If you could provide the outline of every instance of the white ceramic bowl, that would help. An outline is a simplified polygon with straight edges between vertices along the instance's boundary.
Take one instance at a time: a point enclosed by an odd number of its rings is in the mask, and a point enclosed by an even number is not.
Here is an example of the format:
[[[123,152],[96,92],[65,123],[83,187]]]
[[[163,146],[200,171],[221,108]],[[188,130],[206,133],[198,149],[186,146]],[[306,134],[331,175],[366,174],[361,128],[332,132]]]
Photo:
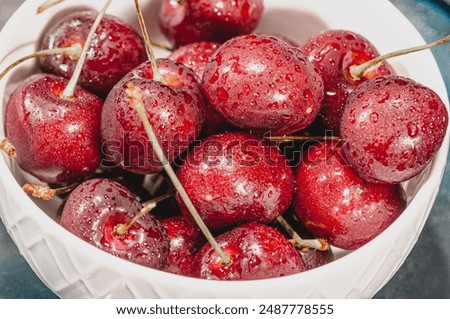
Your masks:
[[[71,298],[244,298],[317,298],[372,297],[393,275],[403,262],[419,236],[437,194],[444,170],[448,150],[449,134],[431,165],[419,176],[404,184],[409,200],[408,207],[396,222],[375,239],[358,250],[350,252],[335,249],[336,260],[328,265],[289,277],[245,282],[225,282],[209,281],[183,277],[143,267],[120,259],[103,252],[79,239],[58,225],[56,211],[59,201],[50,202],[34,201],[22,192],[21,185],[26,181],[37,181],[30,176],[23,173],[14,162],[4,156],[0,157],[1,178],[0,183],[1,218],[21,253],[44,283],[60,297]],[[383,53],[424,43],[420,35],[401,13],[387,0],[372,1],[366,0],[265,0],[265,15],[256,31],[283,34],[300,43],[323,29],[338,28],[352,30],[366,36]],[[35,15],[36,8],[44,0],[28,0],[11,18],[0,34],[0,69],[19,57],[34,51],[42,31],[58,16],[76,8],[87,7],[99,9],[104,1],[68,0],[41,15]],[[398,73],[412,78],[436,91],[448,106],[447,93],[436,63],[430,52],[420,52],[390,61]],[[12,71],[0,84],[0,104],[3,116],[5,103],[14,88],[23,78],[37,70],[36,62],[29,62]],[[141,1],[153,39],[164,40],[156,25],[156,14],[159,0]],[[137,27],[132,1],[114,1],[109,12],[123,18]],[[4,132],[2,115],[0,119],[0,132]]]

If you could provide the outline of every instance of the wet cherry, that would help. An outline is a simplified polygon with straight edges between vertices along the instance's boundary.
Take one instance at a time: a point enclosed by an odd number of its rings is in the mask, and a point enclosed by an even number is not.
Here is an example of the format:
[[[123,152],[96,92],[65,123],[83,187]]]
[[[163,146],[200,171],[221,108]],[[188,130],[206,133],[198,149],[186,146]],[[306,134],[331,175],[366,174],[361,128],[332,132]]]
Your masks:
[[[216,0],[212,1],[208,0],[162,0],[159,16],[159,23],[162,30],[169,40],[178,46],[190,43],[203,41],[224,42],[229,39],[236,36],[250,33],[257,25],[262,15],[264,7],[262,0],[244,0],[240,1],[230,0]]]
[[[109,15],[105,15],[95,33],[91,46],[78,83],[101,96],[106,96],[110,89],[129,71],[146,60],[145,47],[141,36],[128,24],[116,17]],[[45,49],[70,46],[74,43],[79,43],[84,47],[85,40],[95,20],[97,13],[93,11],[81,11],[66,15],[44,34],[41,41],[40,49]],[[72,75],[77,61],[64,54],[40,57],[40,65],[44,71],[56,74],[69,79]]]
[[[204,94],[209,103],[220,112],[227,121],[234,125],[247,130],[262,133],[270,131],[274,134],[288,134],[305,128],[312,123],[319,111],[323,95],[323,84],[320,76],[301,51],[276,38],[262,35],[248,35],[234,38],[222,45],[213,55],[204,72],[202,84]]]
[[[170,250],[167,259],[167,264],[164,270],[175,274],[191,276],[194,259],[196,251],[205,243],[205,239],[199,228],[197,226],[192,220],[182,216],[175,216],[163,220],[161,223],[166,230],[170,241]]]
[[[263,223],[269,223],[289,207],[291,201],[293,189],[293,173],[285,158],[276,147],[258,138],[246,133],[223,133],[225,134],[212,135],[201,141],[199,145],[193,148],[177,172],[177,176],[208,227],[212,230],[216,230],[250,221],[257,221]],[[181,199],[177,197],[183,213],[189,215]]]
[[[444,104],[438,95],[432,90],[408,78],[393,75],[379,77],[361,84],[350,96],[346,105],[341,125],[342,138],[346,141],[344,148],[346,157],[349,163],[361,177],[369,181],[381,183],[399,183],[407,180],[420,173],[436,154],[444,139],[448,124],[448,113]]]
[[[170,242],[165,230],[159,221],[151,215],[147,214],[141,217],[122,235],[117,233],[117,227],[127,223],[141,211],[142,205],[136,200],[136,196],[119,183],[106,179],[101,178],[88,180],[79,185],[69,196],[63,210],[60,222],[62,226],[75,235],[89,243],[113,255],[148,267],[160,269],[166,265],[166,261],[169,251]]]
[[[323,105],[320,113],[327,127],[333,130],[336,135],[339,135],[340,123],[345,103],[349,95],[356,87],[362,81],[382,75],[393,74],[394,72],[391,66],[386,62],[382,63],[378,69],[374,70],[358,81],[353,81],[349,75],[349,69],[351,65],[358,65],[368,61],[379,55],[378,51],[366,38],[359,34],[351,31],[343,30],[328,30],[312,37],[304,44],[300,46],[307,56],[310,61],[316,66],[323,80],[325,92]]]
[[[5,126],[6,134],[16,148],[17,154],[17,161],[22,169],[45,182],[52,183],[64,183],[83,178],[95,171],[101,161],[100,136],[100,119],[103,102],[96,96],[81,87],[77,87],[72,98],[62,98],[62,93],[66,86],[68,81],[55,75],[43,74],[36,74],[23,81],[11,95],[6,106],[5,117]]]
[[[204,103],[195,73],[190,69],[180,63],[166,59],[159,59],[158,66],[165,83],[158,82],[153,80],[153,73],[150,62],[145,62],[130,72],[112,89],[105,102],[102,114],[101,131],[105,155],[105,165],[112,166],[119,166],[129,171],[140,174],[148,174],[158,172],[163,170],[161,163],[154,153],[153,148],[146,135],[142,124],[138,116],[132,107],[126,92],[128,85],[132,83],[141,88],[148,115],[165,153],[171,163],[180,154],[198,137],[203,125]]]
[[[295,178],[296,184],[296,189],[294,193],[294,209],[297,217],[306,228],[317,237],[329,238],[332,245],[346,249],[355,249],[363,245],[378,235],[392,223],[402,212],[406,206],[406,201],[404,191],[400,185],[384,185],[376,184],[365,181],[346,163],[343,153],[342,144],[338,142],[322,142],[309,147],[302,161],[298,167]]]
[[[209,244],[205,244],[198,252],[195,258],[193,270],[193,276],[206,279],[221,280],[248,280],[281,277],[301,272],[306,270],[305,266],[299,254],[286,237],[274,228],[269,226],[253,222],[238,226],[227,232],[217,237],[217,241],[222,248],[231,258],[231,264],[223,264],[221,260]]]
[[[204,69],[212,55],[218,48],[221,44],[214,42],[207,42],[195,42],[181,46],[171,53],[168,58],[184,64],[192,69],[196,73],[200,80],[202,78]],[[220,133],[233,129],[214,108],[207,104],[205,107],[205,117],[203,130],[203,134],[208,135],[215,133]]]

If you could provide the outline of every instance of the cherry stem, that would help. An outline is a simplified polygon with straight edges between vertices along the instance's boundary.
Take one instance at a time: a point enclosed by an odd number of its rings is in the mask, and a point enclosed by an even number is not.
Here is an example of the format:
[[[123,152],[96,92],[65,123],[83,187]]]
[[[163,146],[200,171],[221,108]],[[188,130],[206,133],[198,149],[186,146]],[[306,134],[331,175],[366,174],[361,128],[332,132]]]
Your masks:
[[[64,194],[70,192],[76,188],[79,184],[79,182],[74,182],[72,184],[58,188],[52,189],[48,186],[39,185],[33,184],[28,183],[24,184],[22,188],[24,192],[36,198],[48,201],[53,199],[57,195]]]
[[[81,54],[76,65],[72,76],[67,85],[62,93],[61,97],[65,99],[71,99],[73,96],[83,67],[87,56],[87,53],[90,47],[94,34],[98,27],[108,8],[112,1],[113,0],[107,0],[104,6],[97,16],[89,33],[86,40]]]
[[[42,13],[48,9],[64,1],[65,0],[48,0],[45,2],[37,8],[37,14],[41,14]]]
[[[146,48],[147,55],[149,60],[150,61],[153,73],[153,80],[164,84],[164,80],[161,74],[157,65],[156,59],[152,48],[152,44],[149,37],[143,16],[142,11],[140,7],[139,0],[134,0],[135,6],[136,11],[139,23],[144,40]]]
[[[335,136],[268,136],[264,138],[270,141],[311,141],[315,140],[324,141],[339,141],[341,137]]]
[[[327,240],[322,238],[314,239],[302,239],[294,229],[290,225],[285,219],[285,218],[280,215],[277,218],[278,223],[283,227],[292,239],[290,241],[295,247],[300,249],[309,248],[315,249],[321,251],[325,251],[330,249],[330,246]]]
[[[231,258],[222,250],[202,219],[175,173],[170,163],[165,155],[149,121],[145,108],[142,96],[142,90],[131,82],[128,85],[127,93],[130,99],[130,103],[137,113],[144,126],[146,132],[155,152],[178,193],[200,229],[221,259],[223,264],[228,265],[231,263]]]
[[[155,201],[158,203],[163,201],[164,200],[174,197],[175,194],[173,193],[168,193],[163,195],[162,195],[155,198],[142,203],[142,206],[146,206],[152,202],[156,202]]]
[[[370,72],[377,69],[381,64],[381,63],[390,58],[407,54],[428,49],[438,46],[450,40],[450,35],[448,35],[438,40],[428,44],[413,47],[392,52],[378,57],[368,61],[360,65],[354,65],[350,66],[350,74],[353,80],[359,80]]]
[[[4,138],[0,143],[0,149],[4,151],[10,158],[16,158],[17,154],[16,155],[16,150],[14,146],[9,140],[8,138]]]
[[[127,233],[130,227],[136,223],[140,218],[144,216],[155,208],[156,208],[159,203],[173,196],[172,194],[166,194],[155,198],[154,199],[147,202],[142,206],[144,206],[131,220],[124,224],[119,224],[114,227],[114,235],[123,238]]]
[[[12,69],[18,65],[30,59],[48,55],[65,54],[69,55],[70,58],[74,60],[78,59],[81,55],[82,49],[81,45],[78,43],[73,43],[70,47],[58,48],[49,49],[38,51],[29,55],[25,56],[8,66],[5,70],[0,73],[0,80]]]

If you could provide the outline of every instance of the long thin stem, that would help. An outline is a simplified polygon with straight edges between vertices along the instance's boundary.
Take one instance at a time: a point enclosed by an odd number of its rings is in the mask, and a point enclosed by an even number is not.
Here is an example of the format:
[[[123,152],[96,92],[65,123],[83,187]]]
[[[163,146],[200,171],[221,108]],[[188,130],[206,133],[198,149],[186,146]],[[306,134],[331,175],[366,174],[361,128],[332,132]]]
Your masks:
[[[143,102],[141,89],[132,83],[128,85],[127,93],[130,99],[130,103],[137,113],[144,126],[145,130],[150,141],[152,143],[153,149],[177,191],[200,229],[220,257],[223,264],[231,264],[231,259],[221,248],[207,227],[191,201],[186,191],[182,185],[164,153],[149,121]]]
[[[37,8],[37,14],[41,14],[42,13],[48,9],[64,1],[65,0],[47,0],[41,5]]]
[[[142,34],[145,42],[148,59],[150,61],[153,73],[153,80],[159,82],[164,83],[164,80],[161,74],[157,65],[156,59],[152,48],[152,44],[149,37],[145,24],[144,18],[140,7],[139,0],[134,0],[137,15]]]
[[[450,34],[444,37],[439,39],[438,40],[428,44],[413,47],[392,52],[378,57],[364,63],[360,65],[354,65],[350,66],[350,73],[351,77],[355,80],[359,80],[363,77],[368,73],[378,68],[381,64],[381,63],[390,58],[428,49],[438,46],[450,40]]]
[[[175,194],[171,192],[168,193],[160,196],[159,196],[155,198],[142,203],[143,208],[144,207],[148,205],[153,202],[154,202],[158,203],[163,201],[164,200],[168,199],[172,197],[174,197]]]
[[[61,98],[69,99],[73,97],[78,80],[85,62],[87,55],[89,49],[94,35],[98,27],[108,8],[112,1],[113,0],[107,0],[104,6],[97,16],[90,31],[84,44],[83,49],[72,76],[67,85],[62,93]]]
[[[79,58],[83,49],[79,43],[73,43],[70,47],[58,48],[48,49],[35,52],[29,55],[23,57],[8,66],[5,70],[0,73],[0,80],[10,71],[15,67],[20,64],[30,59],[39,57],[43,56],[59,54],[68,54],[71,59],[75,60]]]
[[[126,235],[130,227],[136,223],[139,219],[151,211],[155,208],[156,208],[159,203],[171,197],[173,195],[171,194],[166,194],[161,196],[157,197],[152,200],[148,201],[140,211],[131,220],[124,224],[119,224],[114,227],[114,233],[116,236],[123,237]]]

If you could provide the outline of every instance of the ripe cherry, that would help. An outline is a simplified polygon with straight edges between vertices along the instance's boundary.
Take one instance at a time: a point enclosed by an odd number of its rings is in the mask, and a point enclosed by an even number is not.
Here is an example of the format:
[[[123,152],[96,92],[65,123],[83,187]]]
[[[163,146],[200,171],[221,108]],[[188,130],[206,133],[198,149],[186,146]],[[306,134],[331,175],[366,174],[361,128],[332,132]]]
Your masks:
[[[262,15],[264,7],[262,0],[245,0],[241,1],[229,0],[212,1],[208,0],[162,0],[159,16],[159,23],[163,32],[171,42],[178,46],[194,42],[206,41],[219,42],[224,42],[229,39],[236,36],[250,33],[257,25]]]
[[[341,142],[327,142],[319,143],[309,147],[302,161],[298,167],[295,177],[296,187],[294,194],[294,208],[296,215],[303,225],[315,236],[329,238],[332,245],[345,249],[355,249],[363,245],[378,235],[392,223],[402,212],[406,206],[406,201],[404,191],[400,185],[384,185],[371,183],[362,179],[345,161]]]
[[[101,96],[106,96],[112,87],[129,71],[146,60],[145,47],[142,38],[132,27],[116,17],[109,15],[105,15],[95,33],[78,83]],[[83,46],[96,17],[96,13],[92,11],[83,11],[69,14],[59,21],[43,35],[40,46],[41,49],[47,49],[70,46],[74,43],[79,43]],[[72,75],[77,61],[65,54],[40,57],[41,68],[46,72],[53,73],[69,79]]]
[[[407,180],[420,173],[436,154],[440,147],[445,136],[448,124],[448,113],[444,104],[438,95],[432,90],[408,78],[392,75],[379,77],[361,84],[349,97],[344,112],[341,125],[342,138],[347,142],[344,144],[345,156],[349,163],[361,177],[371,182],[386,183],[399,183]]]
[[[209,103],[219,111],[227,121],[241,128],[261,133],[270,131],[274,134],[288,134],[305,128],[312,123],[319,111],[323,95],[323,84],[320,76],[301,51],[276,38],[262,35],[248,35],[231,39],[220,47],[213,55],[210,62],[205,69],[202,82],[203,91]]]
[[[300,47],[305,53],[310,61],[315,65],[323,80],[325,94],[322,108],[320,113],[326,126],[334,131],[334,134],[339,135],[340,123],[344,107],[349,94],[363,81],[382,75],[393,74],[395,70],[386,62],[382,63],[379,68],[370,72],[360,80],[356,81],[352,80],[349,74],[349,68],[353,65],[358,65],[368,61],[380,55],[375,47],[365,38],[361,35],[351,31],[343,30],[328,30],[312,37],[304,44]]]
[[[217,237],[217,241],[222,248],[231,258],[230,264],[224,264],[209,244],[205,244],[197,253],[195,258],[193,270],[193,276],[206,279],[223,280],[249,280],[280,277],[298,273],[306,270],[305,266],[298,252],[283,234],[272,227],[254,222],[252,222],[238,226],[227,232]]]
[[[182,63],[193,70],[201,80],[204,69],[212,55],[218,48],[221,44],[214,42],[207,42],[195,42],[181,46],[174,51],[167,57],[170,59]],[[203,131],[204,135],[210,135],[214,133],[220,133],[232,129],[223,118],[214,108],[207,104],[205,107],[205,117]]]
[[[68,81],[55,75],[43,74],[36,74],[23,81],[15,90],[10,97],[6,106],[5,117],[5,126],[6,134],[16,148],[17,158],[18,163],[22,169],[45,182],[52,183],[64,183],[83,178],[95,171],[101,161],[100,136],[100,120],[103,101],[95,95],[80,87],[76,87],[73,98],[65,98],[61,96],[66,86]]]
[[[181,183],[206,224],[212,230],[216,230],[250,221],[257,221],[263,223],[269,223],[289,207],[291,201],[293,189],[293,174],[285,158],[276,147],[253,136],[246,133],[225,133],[217,135],[212,135],[201,141],[199,145],[193,148],[179,169],[177,175]],[[183,213],[189,215],[188,211],[179,197],[177,198]]]
[[[89,243],[113,255],[148,267],[160,269],[166,265],[166,259],[169,253],[170,242],[165,230],[158,220],[151,215],[147,214],[138,219],[124,231],[119,232],[118,227],[122,227],[140,213],[142,206],[135,198],[137,197],[120,184],[111,180],[99,178],[88,180],[79,185],[69,196],[63,210],[60,222],[62,226],[75,235]]]
[[[163,270],[180,275],[191,276],[194,259],[196,251],[204,244],[205,239],[200,230],[192,220],[182,216],[175,216],[163,220],[161,223],[166,230],[170,241],[170,251],[167,260],[167,265]]]
[[[171,163],[180,154],[199,136],[203,123],[204,103],[195,73],[184,65],[167,59],[159,59],[158,64],[159,70],[165,82],[163,83],[153,80],[153,72],[150,62],[145,62],[125,76],[111,91],[105,102],[102,114],[101,133],[106,157],[104,163],[110,166],[119,165],[126,170],[140,174],[148,174],[163,171],[160,161],[154,153],[153,148],[146,135],[142,124],[138,116],[132,107],[126,91],[130,83],[141,88],[148,115],[165,153]]]
[[[200,79],[202,78],[204,69],[210,58],[213,54],[219,47],[221,43],[213,42],[201,41],[203,42],[196,42],[188,44],[181,46],[172,52],[168,57],[170,59],[182,63],[190,68],[197,74]]]

